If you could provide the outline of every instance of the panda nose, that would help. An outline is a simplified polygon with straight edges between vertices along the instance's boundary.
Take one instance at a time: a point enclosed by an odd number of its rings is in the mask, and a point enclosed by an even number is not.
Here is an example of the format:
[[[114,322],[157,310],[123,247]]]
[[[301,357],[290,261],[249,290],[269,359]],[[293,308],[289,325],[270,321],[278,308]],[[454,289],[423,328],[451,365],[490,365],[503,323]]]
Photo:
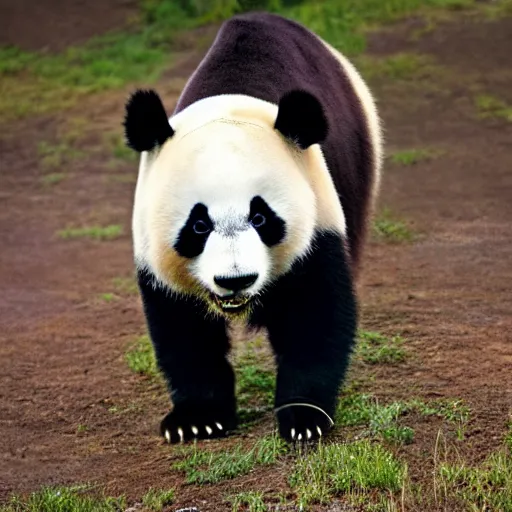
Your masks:
[[[253,273],[235,277],[221,277],[215,276],[214,281],[217,285],[223,288],[234,292],[238,292],[247,288],[251,286],[258,279],[258,274]]]

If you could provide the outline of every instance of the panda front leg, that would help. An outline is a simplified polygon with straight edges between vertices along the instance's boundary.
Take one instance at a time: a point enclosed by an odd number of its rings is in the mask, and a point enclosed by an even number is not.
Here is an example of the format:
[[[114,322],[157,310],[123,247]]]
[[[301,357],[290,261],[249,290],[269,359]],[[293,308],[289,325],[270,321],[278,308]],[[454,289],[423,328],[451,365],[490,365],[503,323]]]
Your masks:
[[[317,233],[312,244],[313,249],[306,258],[295,264],[289,273],[281,277],[265,298],[260,318],[254,323],[265,324],[275,352],[278,369],[275,403],[277,419],[280,435],[288,441],[305,441],[314,440],[326,434],[332,427],[339,390],[347,367],[354,342],[357,319],[357,310],[350,271],[340,235],[331,231]]]
[[[141,293],[146,317],[158,364],[169,386],[174,407],[162,420],[160,430],[168,442],[174,443],[197,439],[221,437],[236,427],[236,410],[234,373],[227,359],[229,344],[225,321],[208,313],[200,302],[191,298],[179,297],[162,288],[154,286],[152,278],[146,274],[139,273],[139,286]]]

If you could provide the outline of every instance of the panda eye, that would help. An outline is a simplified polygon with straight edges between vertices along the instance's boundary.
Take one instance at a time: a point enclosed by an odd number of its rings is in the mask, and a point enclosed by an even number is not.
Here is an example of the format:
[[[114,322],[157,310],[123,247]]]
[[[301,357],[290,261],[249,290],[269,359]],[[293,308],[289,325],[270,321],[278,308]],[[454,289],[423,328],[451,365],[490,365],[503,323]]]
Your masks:
[[[201,220],[199,220],[194,223],[193,228],[194,232],[199,235],[203,235],[209,233],[211,230],[210,226],[205,222]]]
[[[266,220],[265,216],[261,214],[258,213],[254,215],[250,222],[254,228],[259,228],[263,226],[265,224]]]

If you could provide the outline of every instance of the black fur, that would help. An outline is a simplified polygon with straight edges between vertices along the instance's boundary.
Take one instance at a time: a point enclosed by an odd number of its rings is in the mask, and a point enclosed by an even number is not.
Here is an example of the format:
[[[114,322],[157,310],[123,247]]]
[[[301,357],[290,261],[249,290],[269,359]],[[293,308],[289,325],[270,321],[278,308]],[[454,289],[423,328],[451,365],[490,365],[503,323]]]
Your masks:
[[[313,244],[313,250],[306,258],[294,264],[290,272],[279,279],[261,298],[261,306],[255,310],[250,323],[256,327],[265,326],[275,352],[278,370],[275,404],[277,408],[290,403],[305,403],[317,405],[333,418],[339,388],[346,370],[354,341],[357,319],[356,301],[352,286],[351,272],[343,248],[341,237],[334,232],[317,232]],[[289,440],[292,427],[305,438],[305,430],[309,429],[315,438],[318,425],[324,434],[328,429],[329,424],[326,416],[313,408],[300,406],[285,408],[277,415],[281,436]]]
[[[279,244],[285,237],[286,233],[286,224],[270,207],[264,199],[259,196],[255,196],[251,201],[250,206],[249,221],[253,222],[258,214],[264,216],[264,221],[262,225],[256,222],[254,223],[254,227],[258,233],[263,243],[269,247]]]
[[[186,223],[178,235],[177,240],[174,246],[175,250],[183,257],[192,258],[200,255],[203,251],[210,233],[213,228],[213,224],[209,216],[207,207],[201,203],[197,203],[192,209]],[[204,223],[205,232],[199,233],[194,230],[194,226],[198,221]]]
[[[219,436],[236,427],[236,404],[234,390],[234,373],[226,358],[229,346],[225,320],[208,314],[201,302],[188,298],[180,297],[154,285],[152,275],[139,271],[138,280],[149,330],[159,366],[168,382],[174,406],[172,411],[163,419],[161,426],[162,436],[168,431],[172,442],[179,441],[178,427],[183,429],[185,440],[195,437],[208,437],[205,426],[210,426],[213,432],[210,436]],[[201,431],[195,436],[191,430],[196,425]],[[223,426],[222,431],[216,427],[216,422]]]
[[[327,120],[320,103],[314,96],[305,91],[295,90],[284,95],[279,102],[278,116],[275,122],[275,128],[298,145],[302,149],[306,149],[313,144],[323,142],[327,135],[328,131],[328,125]]]
[[[373,176],[374,155],[372,151],[366,117],[350,80],[338,61],[317,37],[302,25],[279,16],[266,13],[250,13],[234,17],[224,22],[211,48],[189,81],[178,101],[176,113],[200,99],[221,94],[240,94],[255,97],[278,105],[281,99],[290,91],[297,90],[307,91],[319,101],[327,120],[328,134],[321,144],[323,153],[345,213],[351,266],[354,271],[357,267],[366,231],[366,222]]]
[[[168,121],[168,118],[160,98],[156,92],[151,90],[137,90],[130,98],[126,105],[126,112],[124,124],[125,130],[125,134],[128,146],[139,152],[153,150],[155,147],[160,146],[169,138],[173,136],[174,132]]]

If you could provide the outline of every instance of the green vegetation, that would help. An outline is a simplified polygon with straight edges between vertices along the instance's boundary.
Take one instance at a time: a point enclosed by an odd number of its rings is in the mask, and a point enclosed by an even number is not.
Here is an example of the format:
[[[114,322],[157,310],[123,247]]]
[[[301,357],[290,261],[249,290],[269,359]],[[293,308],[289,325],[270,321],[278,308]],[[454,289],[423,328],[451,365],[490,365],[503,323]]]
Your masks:
[[[404,221],[394,218],[388,209],[384,210],[375,218],[373,226],[373,232],[377,239],[390,243],[399,243],[410,242],[414,240],[415,235]]]
[[[58,231],[57,233],[60,238],[66,239],[87,238],[101,241],[106,240],[111,240],[119,237],[122,233],[122,227],[119,225],[109,225],[104,227],[98,226],[94,226],[78,228],[70,228]]]
[[[376,332],[359,330],[358,335],[356,353],[356,357],[366,363],[371,364],[393,364],[401,362],[405,359],[406,355],[403,345],[405,340],[400,335],[389,337]]]
[[[113,293],[104,293],[100,295],[100,299],[103,301],[108,303],[114,301],[116,297]]]
[[[114,498],[91,495],[91,488],[88,486],[77,486],[73,487],[46,487],[30,495],[25,499],[19,496],[12,497],[9,503],[5,505],[0,505],[0,512],[120,512],[125,510],[126,506],[124,498]]]
[[[83,424],[79,424],[77,427],[77,432],[78,434],[87,432],[89,429],[87,425]]]
[[[159,373],[153,348],[149,336],[145,335],[138,338],[130,347],[126,353],[126,361],[131,371],[145,376],[151,378],[155,378]]]
[[[113,285],[117,293],[125,294],[130,295],[134,295],[138,294],[138,286],[135,276],[129,277],[117,277],[112,280]]]
[[[264,351],[260,349],[263,341],[259,338],[253,341],[245,343],[242,347],[235,361],[235,369],[240,422],[242,428],[250,426],[264,415],[267,411],[271,410],[273,402],[275,386],[275,373],[272,368]]]
[[[247,450],[240,445],[228,451],[210,452],[205,450],[201,450],[195,445],[190,448],[185,448],[182,453],[187,458],[173,465],[174,469],[185,471],[187,483],[206,484],[216,483],[249,473],[257,465],[268,465],[276,463],[278,458],[286,453],[287,449],[286,444],[276,434],[259,439],[251,449]]]
[[[503,119],[509,122],[512,122],[512,106],[502,100],[491,95],[480,95],[475,98],[475,104],[478,110],[479,117],[483,119]]]
[[[439,467],[440,483],[440,490],[447,496],[455,496],[459,498],[468,510],[488,510],[508,512],[512,512],[512,458],[510,454],[502,450],[492,455],[478,467],[467,467],[463,462],[456,465],[444,463]]]
[[[229,497],[227,501],[232,504],[232,512],[246,511],[251,512],[266,512],[268,509],[264,502],[263,497],[263,492],[250,491],[248,492],[242,492],[236,495]]]
[[[150,510],[157,512],[160,512],[163,508],[172,504],[175,498],[175,493],[174,489],[168,490],[157,490],[152,488],[143,496],[142,501],[143,505]]]
[[[105,135],[105,146],[109,148],[112,153],[112,156],[117,160],[131,162],[137,162],[139,158],[138,153],[128,147],[125,140],[123,135],[117,131],[115,132],[111,132]]]
[[[397,151],[390,155],[391,161],[394,163],[399,164],[405,166],[409,166],[414,165],[420,162],[425,161],[431,160],[441,155],[441,151],[436,151],[429,149],[411,149],[407,150]]]
[[[85,155],[82,151],[76,149],[67,141],[65,140],[57,144],[53,144],[43,141],[39,143],[37,147],[38,155],[40,156],[43,169],[47,170],[60,168],[69,164],[73,160]]]
[[[370,80],[378,78],[385,78],[391,80],[403,80],[408,81],[429,78],[438,73],[440,68],[434,64],[430,56],[413,53],[399,53],[390,56],[382,57],[363,55],[356,58],[356,63],[358,68],[366,79]]]
[[[66,174],[62,173],[51,173],[46,175],[41,178],[41,183],[42,181],[43,185],[48,186],[53,185],[59,183],[65,179],[66,178]]]
[[[366,440],[348,444],[319,445],[317,450],[299,459],[290,477],[290,483],[296,492],[299,507],[307,507],[313,503],[327,504],[336,496],[343,494],[349,497],[363,493],[371,495],[375,495],[379,491],[384,494],[395,493],[401,490],[406,474],[406,468],[404,464],[399,462],[381,446]]]

